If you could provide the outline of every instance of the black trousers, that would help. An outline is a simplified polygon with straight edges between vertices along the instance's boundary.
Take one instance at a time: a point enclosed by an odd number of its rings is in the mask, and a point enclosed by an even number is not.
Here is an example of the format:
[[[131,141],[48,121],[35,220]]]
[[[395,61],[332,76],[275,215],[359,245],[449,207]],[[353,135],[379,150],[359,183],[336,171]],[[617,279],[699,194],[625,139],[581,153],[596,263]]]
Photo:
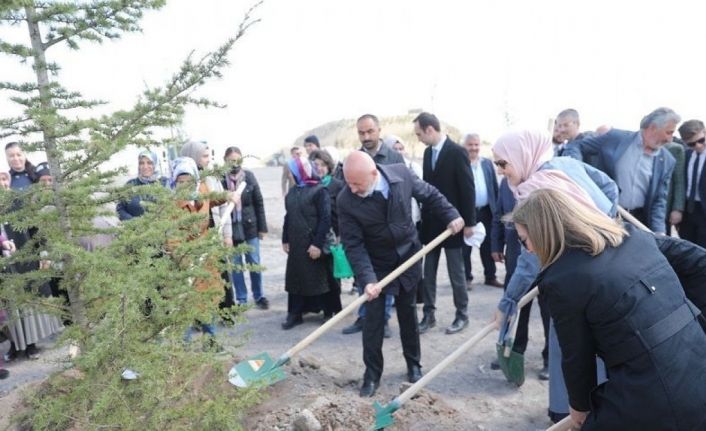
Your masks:
[[[496,267],[495,262],[492,258],[491,253],[491,244],[490,235],[492,223],[492,213],[488,204],[486,206],[476,209],[476,220],[482,223],[487,233],[485,238],[480,248],[480,256],[484,271],[485,280],[492,280],[496,278]],[[472,271],[471,256],[472,248],[463,243],[463,260],[466,280],[473,280]]]
[[[366,367],[364,380],[379,381],[383,371],[384,362],[382,350],[385,318],[385,289],[376,299],[366,303],[367,313],[364,321],[362,334],[363,346],[363,359]],[[416,308],[416,287],[408,291],[401,288],[395,299],[395,304],[400,331],[400,335],[404,358],[408,367],[415,365],[420,366],[421,353]]]
[[[646,227],[651,228],[650,223],[650,222],[647,218],[647,211],[643,208],[636,208],[631,210],[627,210],[630,214],[634,216],[637,220],[644,224]]]
[[[679,228],[679,233],[680,237],[702,247],[706,248],[706,212],[700,202],[695,202],[692,211],[685,211],[683,214],[683,219]]]

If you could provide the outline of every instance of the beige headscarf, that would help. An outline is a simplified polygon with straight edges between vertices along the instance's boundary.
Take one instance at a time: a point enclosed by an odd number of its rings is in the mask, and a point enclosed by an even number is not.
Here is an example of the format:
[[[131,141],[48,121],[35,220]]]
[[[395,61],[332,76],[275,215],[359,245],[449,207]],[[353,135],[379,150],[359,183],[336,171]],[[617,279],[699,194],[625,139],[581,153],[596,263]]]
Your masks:
[[[540,169],[542,165],[553,158],[553,150],[551,137],[539,131],[525,131],[510,132],[500,136],[491,150],[500,158],[510,163],[512,167],[521,177],[521,183],[517,186],[509,185],[515,197],[519,201],[527,198],[532,191],[539,189],[552,189],[562,191],[590,210],[603,214],[593,201],[589,194],[579,186],[564,172],[554,169]]]

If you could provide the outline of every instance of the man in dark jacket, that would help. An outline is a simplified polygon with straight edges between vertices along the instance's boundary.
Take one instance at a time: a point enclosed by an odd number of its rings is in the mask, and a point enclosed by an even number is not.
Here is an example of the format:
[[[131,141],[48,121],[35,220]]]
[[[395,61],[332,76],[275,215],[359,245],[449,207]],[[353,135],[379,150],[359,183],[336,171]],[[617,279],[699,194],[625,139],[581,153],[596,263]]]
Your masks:
[[[363,152],[352,152],[344,162],[344,174],[347,185],[338,196],[337,201],[341,238],[358,283],[364,287],[369,299],[366,318],[363,325],[363,358],[366,368],[360,395],[364,397],[372,396],[378,387],[383,368],[382,342],[383,344],[385,294],[395,295],[395,302],[404,356],[407,363],[409,382],[415,382],[421,378],[419,333],[416,312],[416,287],[422,275],[420,262],[415,264],[384,288],[384,293],[377,283],[421,248],[411,214],[410,200],[413,196],[442,223],[456,232],[460,232],[464,224],[458,213],[438,190],[417,178],[404,164],[376,165],[371,157]]]
[[[441,132],[439,119],[432,114],[423,112],[414,119],[415,134],[427,147],[424,153],[423,166],[423,179],[439,190],[454,207],[458,209],[465,222],[463,236],[471,236],[476,222],[474,179],[468,164],[468,154],[464,148],[454,142]],[[422,333],[435,326],[436,278],[441,249],[444,248],[456,312],[454,322],[446,330],[447,335],[459,332],[468,325],[468,295],[466,289],[462,250],[463,239],[460,234],[448,239],[425,257],[423,290],[424,316],[420,324],[420,332]],[[426,244],[443,232],[446,227],[445,223],[435,217],[426,207],[422,206],[422,242]]]
[[[403,156],[394,150],[382,140],[380,136],[381,130],[378,118],[372,114],[363,114],[356,122],[356,126],[359,139],[361,143],[360,151],[367,153],[374,161],[377,165],[386,165],[400,163],[405,163]],[[345,334],[352,334],[362,331],[364,321],[366,314],[366,306],[364,304],[359,307],[358,313],[358,317],[352,325],[343,328],[342,332]],[[391,338],[391,331],[387,323],[391,316],[391,312],[394,299],[392,296],[387,296],[385,306],[385,338]],[[343,170],[339,168],[340,179],[343,180]],[[358,285],[359,294],[363,294],[362,286]]]

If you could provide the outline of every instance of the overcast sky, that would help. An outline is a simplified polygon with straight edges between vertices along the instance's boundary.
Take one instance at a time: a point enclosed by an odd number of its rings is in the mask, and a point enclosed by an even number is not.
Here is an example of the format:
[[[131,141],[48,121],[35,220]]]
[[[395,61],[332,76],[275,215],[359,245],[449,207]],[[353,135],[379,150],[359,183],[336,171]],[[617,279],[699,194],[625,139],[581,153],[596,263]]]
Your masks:
[[[396,116],[416,107],[428,110],[464,131],[476,131],[491,142],[505,129],[508,114],[514,128],[546,128],[548,120],[563,108],[572,107],[580,111],[584,130],[604,124],[635,130],[641,117],[658,106],[670,106],[685,118],[704,118],[704,3],[699,1],[561,1],[355,0],[268,0],[255,14],[263,21],[252,28],[230,56],[232,63],[220,81],[209,83],[201,93],[229,105],[223,110],[189,110],[182,129],[190,138],[208,140],[220,155],[226,146],[237,145],[247,153],[266,155],[290,144],[304,132],[325,122],[367,113]],[[169,77],[189,52],[203,53],[216,47],[233,32],[250,3],[242,0],[171,0],[163,10],[147,14],[142,24],[144,32],[100,45],[83,44],[82,50],[52,49],[48,58],[61,64],[60,81],[71,90],[81,91],[85,96],[111,101],[109,109],[128,108],[146,85],[159,85]],[[1,57],[2,80],[31,80],[30,68],[16,66],[13,58]],[[16,110],[3,94],[0,116]],[[16,37],[5,29],[0,29],[0,38]],[[19,36],[24,37],[27,29],[21,27]]]

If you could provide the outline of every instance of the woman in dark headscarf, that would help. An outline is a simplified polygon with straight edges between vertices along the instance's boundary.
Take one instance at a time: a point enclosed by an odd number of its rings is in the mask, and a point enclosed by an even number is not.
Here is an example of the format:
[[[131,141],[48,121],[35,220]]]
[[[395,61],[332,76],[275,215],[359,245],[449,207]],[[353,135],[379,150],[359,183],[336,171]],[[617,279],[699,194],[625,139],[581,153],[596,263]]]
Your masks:
[[[158,182],[164,187],[168,187],[169,179],[160,175],[158,158],[157,154],[148,150],[142,150],[138,155],[138,176],[128,181],[126,185],[135,186],[149,185]],[[144,214],[144,209],[141,204],[141,200],[150,200],[149,196],[139,196],[134,196],[128,201],[120,201],[115,208],[121,221],[132,219],[134,217],[138,217]]]
[[[7,361],[15,360],[19,352],[24,351],[26,356],[31,359],[39,359],[39,349],[35,346],[37,342],[61,330],[62,326],[59,320],[55,316],[44,314],[28,308],[18,309],[10,306],[10,329],[11,346],[6,356]],[[9,143],[5,148],[5,153],[10,169],[10,181],[9,188],[20,193],[26,190],[37,181],[37,177],[34,166],[27,160],[26,155],[18,143]],[[15,230],[11,225],[7,224],[3,226],[5,238],[13,241],[17,250],[21,250],[24,246],[28,244],[36,232],[34,228],[26,230]],[[37,250],[37,260],[10,265],[10,270],[22,274],[39,270],[39,250]],[[15,200],[11,211],[20,209],[23,204],[23,196],[19,195]],[[5,188],[9,185],[3,181],[1,185]]]
[[[314,172],[311,162],[302,156],[289,161],[289,169],[295,179],[296,184],[285,197],[286,214],[284,220],[282,239],[283,250],[288,253],[285,277],[285,289],[288,293],[288,312],[286,320],[281,327],[286,330],[304,322],[302,316],[305,312],[318,312],[323,310],[325,315],[333,313],[326,295],[330,292],[328,281],[327,262],[322,256],[327,234],[331,225],[331,215],[330,198],[328,192]]]
[[[340,237],[339,231],[336,200],[337,196],[344,186],[344,182],[332,176],[335,168],[335,164],[330,154],[325,150],[314,150],[309,157],[314,164],[318,175],[321,179],[321,183],[328,191],[331,203],[331,226],[336,238]],[[330,293],[326,295],[329,301],[329,308],[324,316],[326,320],[342,309],[340,298],[341,286],[340,281],[334,277],[333,270],[333,259],[330,254],[326,254],[322,257],[327,261],[328,279]]]

